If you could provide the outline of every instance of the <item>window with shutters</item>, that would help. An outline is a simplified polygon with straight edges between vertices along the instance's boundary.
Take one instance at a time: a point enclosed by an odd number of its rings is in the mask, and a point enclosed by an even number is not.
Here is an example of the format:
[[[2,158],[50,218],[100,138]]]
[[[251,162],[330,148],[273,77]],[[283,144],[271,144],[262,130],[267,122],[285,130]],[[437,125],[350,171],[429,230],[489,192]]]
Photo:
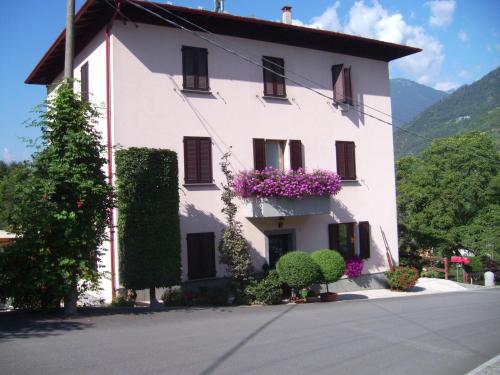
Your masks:
[[[352,95],[351,72],[351,67],[346,67],[345,68],[343,64],[340,64],[332,66],[333,94],[334,101],[353,105]]]
[[[190,280],[194,279],[211,278],[216,276],[215,257],[215,239],[214,232],[208,232],[206,233],[191,233],[187,234],[188,276]]]
[[[210,137],[184,137],[184,178],[185,184],[195,184],[200,183],[209,184],[213,183],[212,170],[212,151],[211,153],[212,143]]]
[[[354,232],[355,228],[355,223],[337,223],[335,224],[330,224],[328,228],[329,230],[329,245],[330,249],[336,250],[340,252],[345,258],[351,257],[355,255],[355,236]]]
[[[262,61],[263,67],[264,95],[264,96],[275,97],[286,97],[286,93],[284,73],[284,60],[281,58],[270,57],[264,56]]]
[[[208,66],[208,49],[184,46],[183,45],[182,50],[183,80],[183,88],[187,90],[209,91]]]
[[[89,100],[89,79],[88,62],[87,62],[81,66],[80,71],[80,86],[81,84],[80,91],[82,100],[87,101]]]
[[[285,167],[285,153],[286,141],[281,140],[253,139],[254,163],[254,169],[258,170],[262,170],[268,167],[284,171]],[[290,141],[290,149],[291,167],[295,166],[297,168],[302,167],[302,147],[300,141]],[[298,151],[300,145],[300,155],[295,155]],[[295,142],[293,148],[291,142]]]
[[[343,180],[356,180],[356,174],[355,151],[355,146],[354,142],[346,141],[336,141],[336,150],[337,172],[342,179]]]

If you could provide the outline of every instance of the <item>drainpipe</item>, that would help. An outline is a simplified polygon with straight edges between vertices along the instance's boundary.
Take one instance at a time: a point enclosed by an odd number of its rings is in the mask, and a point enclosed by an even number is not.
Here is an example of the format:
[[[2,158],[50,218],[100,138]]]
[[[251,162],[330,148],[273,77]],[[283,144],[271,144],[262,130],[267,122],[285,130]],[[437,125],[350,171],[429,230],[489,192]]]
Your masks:
[[[107,133],[107,147],[108,181],[109,185],[113,186],[112,144],[112,140],[111,133],[112,129],[111,112],[111,73],[110,68],[111,30],[114,22],[119,12],[121,2],[118,2],[117,7],[110,21],[107,25],[105,31],[106,57],[106,111]],[[116,297],[116,290],[115,251],[115,240],[114,217],[113,207],[109,211],[109,225],[110,231],[109,238],[110,244],[111,266],[112,299]]]

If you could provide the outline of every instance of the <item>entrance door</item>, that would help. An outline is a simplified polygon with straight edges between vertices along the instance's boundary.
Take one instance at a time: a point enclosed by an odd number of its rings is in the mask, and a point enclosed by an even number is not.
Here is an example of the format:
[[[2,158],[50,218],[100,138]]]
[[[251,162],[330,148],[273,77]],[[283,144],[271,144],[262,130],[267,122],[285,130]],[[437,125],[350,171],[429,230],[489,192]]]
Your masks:
[[[268,235],[269,262],[270,269],[274,269],[279,258],[284,254],[291,250],[291,238],[292,234],[288,233],[289,234],[276,234]]]

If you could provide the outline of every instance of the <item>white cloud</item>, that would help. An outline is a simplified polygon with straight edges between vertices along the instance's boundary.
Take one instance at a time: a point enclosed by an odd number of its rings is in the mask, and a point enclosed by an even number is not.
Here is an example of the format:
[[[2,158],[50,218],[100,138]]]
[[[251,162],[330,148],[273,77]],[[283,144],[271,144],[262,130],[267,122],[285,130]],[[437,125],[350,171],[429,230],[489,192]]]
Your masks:
[[[462,42],[466,42],[468,39],[468,35],[465,31],[461,30],[460,32],[459,30],[458,37]]]
[[[429,24],[434,27],[445,27],[452,23],[453,15],[456,8],[456,4],[455,0],[434,0],[426,3],[426,5],[430,7],[431,14],[429,20]]]
[[[442,44],[435,38],[427,34],[423,27],[408,24],[400,12],[390,12],[386,9],[376,0],[366,6],[363,0],[357,0],[350,9],[343,25],[337,12],[340,5],[338,0],[319,16],[312,18],[308,24],[298,20],[293,20],[296,25],[332,30],[376,39],[389,42],[408,45],[422,48],[423,52],[397,60],[394,64],[412,78],[423,84],[431,84],[437,80],[445,57]]]
[[[12,156],[9,149],[6,147],[3,148],[2,156],[3,160],[8,163],[10,163],[12,160]]]
[[[337,11],[340,5],[340,1],[336,1],[335,4],[327,8],[320,16],[314,17],[311,19],[311,23],[307,26],[314,28],[326,29],[336,31],[342,31],[342,26],[338,16]]]
[[[458,76],[462,78],[466,78],[469,74],[469,73],[466,69],[462,69],[458,74]]]
[[[445,91],[449,91],[449,90],[458,88],[460,85],[459,83],[448,81],[443,81],[435,84],[434,88],[437,90]]]

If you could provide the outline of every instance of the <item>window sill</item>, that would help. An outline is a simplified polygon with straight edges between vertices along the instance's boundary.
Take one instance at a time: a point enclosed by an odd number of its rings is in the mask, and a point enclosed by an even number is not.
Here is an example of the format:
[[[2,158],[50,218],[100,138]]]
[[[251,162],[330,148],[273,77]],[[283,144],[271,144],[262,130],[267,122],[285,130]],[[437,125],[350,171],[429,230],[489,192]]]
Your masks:
[[[360,183],[358,179],[343,179],[341,180],[342,184],[353,185],[359,185]]]
[[[193,186],[197,187],[195,186],[216,186],[216,184],[212,182],[213,183],[208,183],[209,182],[205,183],[184,183],[183,186],[189,187]]]
[[[289,100],[287,96],[277,96],[267,95],[263,95],[262,98],[266,100],[276,100],[289,101]]]
[[[196,94],[209,95],[213,95],[211,91],[210,90],[206,90],[188,89],[183,89],[179,90],[183,93],[190,94]]]

